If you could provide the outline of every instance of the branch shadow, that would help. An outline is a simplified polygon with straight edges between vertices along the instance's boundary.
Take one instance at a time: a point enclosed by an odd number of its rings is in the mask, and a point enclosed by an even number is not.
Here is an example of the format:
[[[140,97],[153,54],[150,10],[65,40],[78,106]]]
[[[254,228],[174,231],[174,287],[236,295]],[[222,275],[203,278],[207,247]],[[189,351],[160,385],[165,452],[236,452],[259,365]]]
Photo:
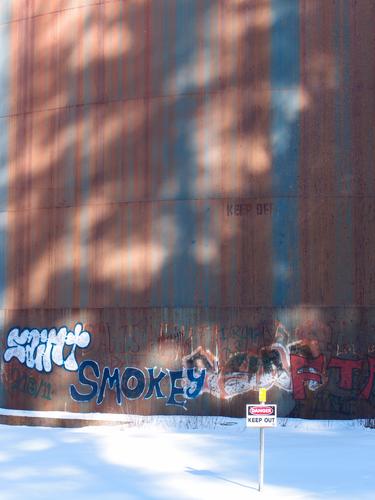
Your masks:
[[[207,477],[221,480],[244,488],[258,491],[258,487],[251,486],[244,484],[228,479],[213,471],[204,469],[196,469],[189,467],[184,471],[186,472],[193,475]]]

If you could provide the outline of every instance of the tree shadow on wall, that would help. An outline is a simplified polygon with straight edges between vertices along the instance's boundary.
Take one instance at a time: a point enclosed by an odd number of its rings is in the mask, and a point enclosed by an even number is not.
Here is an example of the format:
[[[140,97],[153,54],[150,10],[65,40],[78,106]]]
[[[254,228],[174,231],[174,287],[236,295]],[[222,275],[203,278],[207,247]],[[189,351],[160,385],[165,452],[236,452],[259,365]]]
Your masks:
[[[280,231],[281,219],[297,221],[294,202],[282,201],[280,207],[273,207],[273,196],[296,199],[300,188],[297,172],[296,134],[302,112],[314,113],[315,98],[306,92],[301,101],[299,55],[293,44],[298,42],[298,2],[287,2],[273,11],[268,0],[212,0],[202,1],[143,0],[127,1],[76,2],[72,7],[53,10],[45,2],[35,1],[22,10],[16,2],[10,31],[11,53],[8,172],[7,273],[4,333],[13,325],[42,327],[84,321],[89,324],[110,323],[109,337],[116,337],[124,324],[144,321],[143,345],[151,345],[161,324],[178,322],[193,325],[232,322],[232,313],[224,308],[254,307],[279,305],[281,292],[297,288],[298,272],[292,269],[300,251],[292,229]],[[193,340],[215,349],[215,337],[204,333]],[[288,291],[289,304],[297,304],[300,297]],[[272,310],[268,308],[267,319],[274,320]]]

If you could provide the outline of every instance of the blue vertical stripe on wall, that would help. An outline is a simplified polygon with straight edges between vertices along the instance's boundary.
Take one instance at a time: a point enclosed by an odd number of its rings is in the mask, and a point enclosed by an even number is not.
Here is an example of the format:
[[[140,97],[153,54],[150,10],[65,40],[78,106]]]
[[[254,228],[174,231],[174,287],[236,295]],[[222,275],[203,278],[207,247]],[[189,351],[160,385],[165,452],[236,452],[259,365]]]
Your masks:
[[[174,302],[176,306],[191,305],[194,296],[195,272],[196,263],[193,252],[196,236],[195,220],[196,216],[194,202],[190,201],[194,196],[194,192],[196,180],[196,160],[192,147],[195,128],[194,113],[194,98],[182,94],[198,90],[195,86],[195,80],[187,71],[190,65],[196,61],[198,54],[197,34],[198,18],[198,6],[196,1],[179,0],[176,4],[175,48],[176,100],[174,107],[175,136],[173,143],[173,173],[177,187],[176,194],[176,199],[180,200],[175,205],[176,232],[177,238],[173,262],[173,278]]]
[[[150,62],[151,66],[150,77],[150,91],[152,96],[156,95],[160,98],[150,101],[151,116],[156,112],[158,117],[158,126],[156,130],[152,128],[152,118],[150,118],[150,155],[151,177],[151,200],[159,200],[161,196],[162,177],[161,173],[164,162],[162,158],[164,147],[164,135],[163,131],[164,117],[165,113],[163,108],[164,100],[160,95],[162,86],[161,79],[165,73],[164,69],[165,35],[167,35],[164,20],[167,16],[164,10],[164,5],[162,0],[156,0],[151,3],[151,33]],[[161,203],[152,204],[151,217],[151,242],[161,246],[165,252],[168,248],[160,234],[162,230],[158,222],[161,216],[160,207]],[[156,276],[152,276],[151,293],[151,305],[159,305],[161,296],[161,277],[158,272]],[[165,267],[162,272],[165,274]]]
[[[271,55],[271,131],[273,166],[272,176],[274,201],[273,222],[273,305],[287,305],[297,302],[300,294],[298,210],[298,176],[300,129],[299,110],[300,52],[299,0],[272,0]]]
[[[195,101],[188,97],[180,97],[175,107],[175,123],[177,136],[174,143],[174,162],[176,181],[178,187],[177,200],[175,207],[176,235],[177,239],[174,251],[173,273],[174,291],[174,302],[180,306],[191,305],[194,294],[195,278],[195,269],[196,265],[194,251],[196,240],[196,203],[191,201],[193,186],[196,177],[195,158],[190,148],[190,139],[194,129],[194,121],[191,116]]]
[[[175,22],[175,58],[174,65],[176,80],[176,90],[177,94],[193,92],[198,90],[196,87],[196,75],[193,73],[196,68],[196,62],[198,55],[198,43],[197,34],[199,22],[199,15],[198,2],[201,0],[179,0],[175,2],[176,13]],[[170,88],[165,89],[169,92]]]
[[[168,182],[169,156],[168,144],[169,112],[164,110],[162,114],[160,126],[162,139],[160,141],[161,152],[160,180],[159,188],[155,196],[157,200],[164,199],[169,195],[164,188]],[[170,247],[170,240],[171,222],[169,217],[170,203],[160,203],[160,208],[157,212],[157,216],[160,221],[160,226],[154,226],[154,236],[159,242],[169,259],[170,257],[170,252],[173,252],[173,248]],[[169,292],[168,288],[169,276],[172,267],[167,264],[159,274],[160,278],[159,285],[153,287],[152,294],[152,301],[153,305],[166,305],[168,301]],[[166,39],[163,43],[164,48],[164,43],[168,44]],[[162,104],[168,107],[166,102]],[[168,38],[167,33],[165,38]]]

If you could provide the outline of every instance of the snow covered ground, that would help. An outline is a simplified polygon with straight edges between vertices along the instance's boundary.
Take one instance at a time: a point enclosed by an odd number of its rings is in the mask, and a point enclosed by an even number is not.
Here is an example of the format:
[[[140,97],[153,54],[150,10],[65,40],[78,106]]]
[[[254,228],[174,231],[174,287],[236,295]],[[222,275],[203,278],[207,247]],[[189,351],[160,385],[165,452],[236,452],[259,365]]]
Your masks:
[[[346,422],[331,423],[315,421],[288,420],[287,425],[265,431],[266,454],[265,459],[265,489],[261,495],[257,490],[258,444],[258,430],[246,429],[244,419],[205,417],[165,417],[143,418],[139,417],[132,420],[135,425],[126,425],[72,429],[30,427],[0,426],[0,477],[1,481],[0,496],[1,500],[16,499],[106,499],[227,499],[234,500],[254,498],[291,499],[375,499],[375,430],[362,428],[358,423]]]

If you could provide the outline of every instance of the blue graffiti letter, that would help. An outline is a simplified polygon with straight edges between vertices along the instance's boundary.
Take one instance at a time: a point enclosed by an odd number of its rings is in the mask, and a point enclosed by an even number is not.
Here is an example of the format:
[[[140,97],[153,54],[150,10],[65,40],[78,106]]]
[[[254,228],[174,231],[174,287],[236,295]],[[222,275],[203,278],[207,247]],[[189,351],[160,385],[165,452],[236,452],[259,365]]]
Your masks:
[[[170,394],[166,404],[169,405],[173,405],[180,406],[185,408],[186,400],[181,401],[175,400],[176,396],[181,395],[183,396],[185,390],[181,387],[177,387],[175,384],[177,380],[182,379],[183,375],[182,369],[177,371],[169,371],[170,377]]]
[[[118,405],[121,405],[120,377],[119,368],[114,368],[113,374],[110,373],[110,367],[105,367],[103,371],[103,375],[99,393],[97,401],[97,404],[101,404],[104,398],[106,389],[107,381],[110,389],[113,390],[114,386],[116,390],[116,401]]]
[[[187,388],[186,393],[187,397],[191,399],[195,399],[200,393],[202,389],[204,383],[206,371],[204,369],[200,372],[198,377],[194,376],[195,369],[190,367],[187,371],[187,376],[189,381],[196,385],[194,389],[193,388],[194,386],[191,385]]]
[[[144,399],[148,399],[152,397],[155,389],[156,393],[156,397],[159,398],[163,398],[165,397],[161,390],[160,385],[161,380],[165,377],[166,373],[161,370],[158,375],[159,376],[155,377],[154,372],[155,368],[148,368],[149,378],[149,387],[147,392],[144,397]]]
[[[83,402],[87,402],[91,400],[96,396],[98,388],[98,384],[94,381],[87,378],[84,373],[86,367],[91,368],[96,378],[99,378],[100,373],[99,366],[95,361],[89,360],[85,360],[79,365],[78,374],[79,378],[79,382],[83,385],[87,385],[91,387],[91,391],[87,394],[83,394],[77,391],[74,385],[70,385],[70,393],[72,398],[77,401]]]
[[[141,395],[145,387],[145,376],[141,370],[133,367],[127,367],[124,372],[121,379],[121,389],[125,397],[129,399],[138,399]],[[132,382],[133,387],[130,389],[129,384],[130,380],[135,378],[136,384],[134,388],[134,382]]]

